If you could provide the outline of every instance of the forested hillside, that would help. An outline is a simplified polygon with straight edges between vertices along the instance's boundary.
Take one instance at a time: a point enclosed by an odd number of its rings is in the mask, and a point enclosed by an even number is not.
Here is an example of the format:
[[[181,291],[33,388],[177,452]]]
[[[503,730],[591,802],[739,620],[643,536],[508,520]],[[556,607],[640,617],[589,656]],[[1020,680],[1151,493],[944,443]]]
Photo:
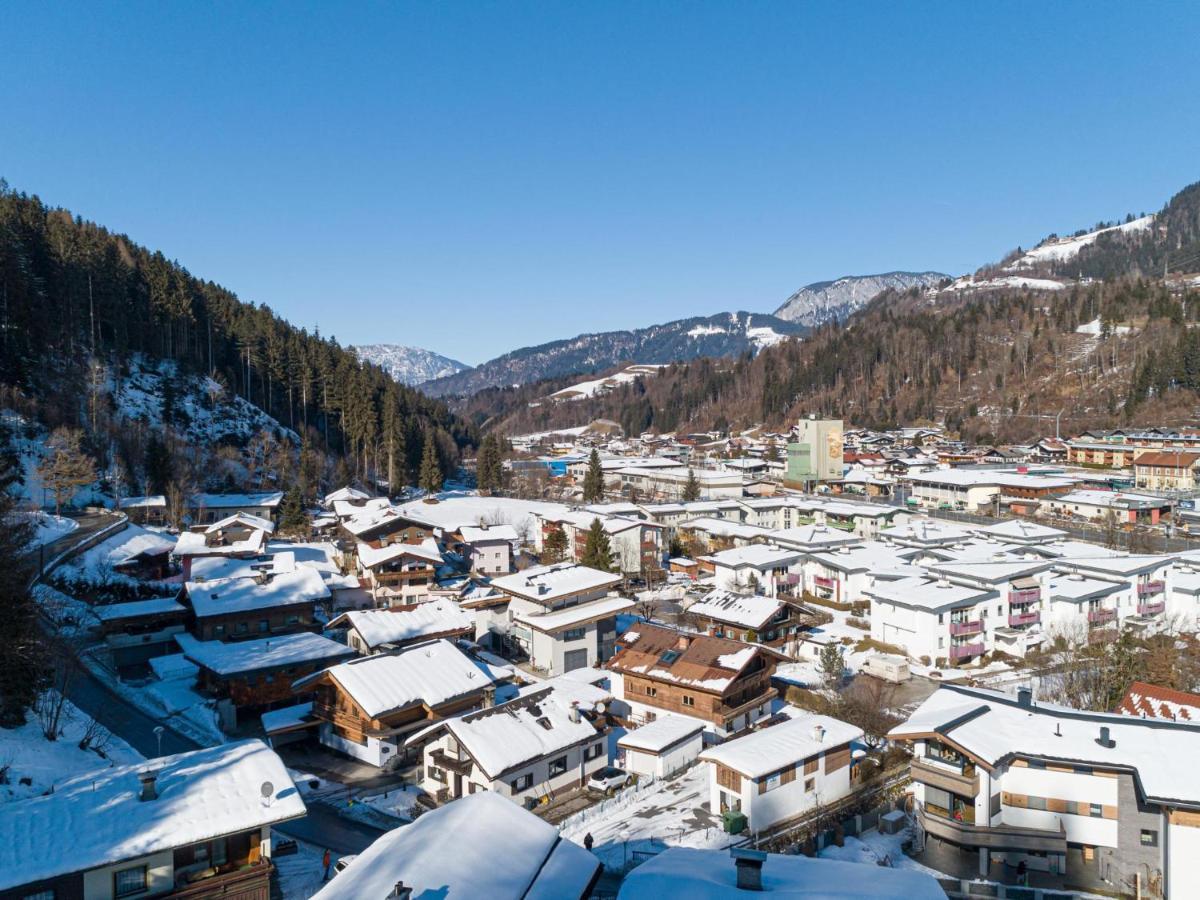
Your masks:
[[[0,408],[9,407],[47,427],[84,427],[89,449],[103,466],[119,463],[134,488],[146,485],[145,446],[128,446],[122,422],[129,414],[119,401],[136,375],[170,362],[159,396],[158,425],[186,434],[175,394],[189,391],[214,404],[241,397],[287,428],[273,437],[292,444],[297,435],[308,451],[324,456],[331,476],[391,478],[395,483],[411,480],[421,461],[425,442],[432,441],[444,473],[452,470],[463,447],[473,442],[472,431],[442,404],[401,385],[330,338],[291,325],[266,306],[242,301],[231,290],[192,275],[182,265],[119,234],[13,190],[0,180]],[[222,444],[244,443],[244,437],[225,435]]]
[[[544,401],[558,382],[487,392],[462,403],[459,410],[473,421],[511,433],[580,425],[596,418],[614,419],[630,431],[788,424],[803,413],[838,415],[857,426],[880,427],[936,421],[975,439],[1016,440],[1053,432],[1057,416],[1063,432],[1122,423],[1200,423],[1200,218],[1200,183],[1180,191],[1156,214],[1079,233],[1084,239],[1049,239],[1031,252],[1016,250],[999,263],[979,270],[982,277],[1006,271],[1064,276],[1044,290],[1037,278],[997,278],[986,291],[918,289],[884,292],[844,324],[826,323],[802,340],[787,340],[751,356],[725,361],[701,360],[664,369],[659,375],[596,397],[565,404]]]

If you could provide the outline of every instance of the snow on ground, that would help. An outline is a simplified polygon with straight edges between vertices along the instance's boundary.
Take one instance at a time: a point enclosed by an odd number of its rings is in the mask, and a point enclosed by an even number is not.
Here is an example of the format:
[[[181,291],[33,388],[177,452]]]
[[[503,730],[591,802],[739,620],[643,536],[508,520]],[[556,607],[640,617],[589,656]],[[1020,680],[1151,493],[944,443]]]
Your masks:
[[[413,811],[417,804],[418,798],[425,792],[412,784],[390,789],[384,793],[362,798],[359,802],[367,805],[378,812],[410,823],[414,817]]]
[[[115,573],[112,566],[144,551],[163,546],[173,546],[176,540],[173,536],[132,524],[60,566],[56,572],[69,581],[90,584],[101,584],[117,580],[134,584],[144,584],[145,582]]]
[[[89,771],[139,762],[143,757],[116,735],[109,735],[101,744],[107,759],[90,749],[81,751],[79,744],[89,721],[88,716],[68,702],[64,709],[59,738],[54,741],[46,740],[37,716],[30,710],[25,725],[12,729],[0,729],[0,772],[6,768],[5,783],[0,783],[0,804],[40,795],[55,785]],[[32,783],[25,785],[20,782],[27,777]]]
[[[1025,253],[1010,265],[1009,269],[1030,268],[1040,263],[1065,261],[1076,257],[1082,248],[1095,242],[1098,236],[1102,234],[1116,232],[1128,234],[1150,229],[1155,217],[1150,215],[1119,225],[1101,229],[1074,237],[1050,240]]]
[[[36,529],[30,547],[35,548],[49,544],[74,531],[78,528],[78,524],[75,520],[41,511],[37,511],[26,514],[34,524]]]
[[[210,701],[195,691],[196,666],[178,662],[182,657],[181,653],[153,660],[155,671],[164,673],[164,678],[152,678],[143,683],[126,683],[86,652],[80,656],[91,672],[127,701],[153,718],[168,719],[171,727],[205,746],[212,746],[223,743],[227,740],[217,724],[217,716]]]
[[[324,848],[297,840],[297,853],[287,855],[272,855],[272,862],[276,868],[277,881],[284,900],[308,900],[323,888],[323,870],[322,861]],[[339,857],[335,853],[331,857],[331,879],[333,867]]]
[[[903,844],[912,840],[911,831],[907,827],[896,834],[883,834],[873,829],[865,832],[858,837],[846,836],[842,847],[831,844],[820,851],[819,857],[870,865],[888,865],[900,869],[907,869],[926,873],[936,877],[945,877],[943,873],[925,866],[905,854],[902,848]]]
[[[1011,275],[985,279],[977,279],[972,275],[959,278],[942,290],[954,292],[1009,288],[1025,288],[1035,290],[1062,290],[1069,286],[1066,282],[1050,279]]]
[[[551,394],[549,398],[560,400],[576,400],[593,397],[611,390],[620,385],[631,383],[640,377],[657,375],[664,365],[654,364],[640,364],[630,366],[616,373],[602,378],[583,381]]]
[[[582,845],[584,836],[590,833],[594,840],[593,852],[610,871],[620,871],[627,867],[636,851],[651,852],[663,849],[664,845],[719,849],[726,847],[741,839],[723,832],[719,817],[708,814],[709,793],[707,766],[698,764],[673,777],[630,788],[565,820],[559,827],[562,835]]]
[[[1081,324],[1075,329],[1076,333],[1097,336],[1101,335],[1102,331],[1102,320],[1099,317],[1087,323]],[[1125,325],[1112,325],[1110,328],[1111,333],[1120,335],[1131,333],[1132,327]]]
[[[756,347],[760,350],[766,347],[772,346],[786,339],[786,336],[779,333],[767,326],[748,328],[746,334],[747,338],[754,343]]]

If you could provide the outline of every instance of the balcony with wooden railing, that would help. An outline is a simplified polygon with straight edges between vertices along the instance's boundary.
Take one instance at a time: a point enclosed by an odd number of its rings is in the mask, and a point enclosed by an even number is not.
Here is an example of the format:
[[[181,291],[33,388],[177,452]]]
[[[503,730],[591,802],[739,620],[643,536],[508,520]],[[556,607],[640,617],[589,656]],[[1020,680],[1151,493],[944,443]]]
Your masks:
[[[1160,580],[1141,582],[1137,586],[1137,591],[1139,598],[1142,597],[1154,596],[1163,593],[1165,589],[1165,583]]]
[[[1152,601],[1150,602],[1140,602],[1137,607],[1137,614],[1141,616],[1153,616],[1161,614],[1165,611],[1165,601]]]
[[[938,808],[922,804],[918,809],[918,821],[926,832],[937,837],[968,848],[981,847],[1003,851],[1065,854],[1067,850],[1065,834],[1061,825],[1057,831],[1021,827],[1006,824],[994,825],[978,825],[957,819]]]
[[[1107,624],[1116,620],[1117,614],[1116,609],[1098,608],[1088,610],[1087,617],[1089,624],[1098,626]]]
[[[950,634],[955,637],[976,634],[982,632],[983,628],[983,624],[981,620],[956,620],[952,619],[949,624]]]
[[[979,788],[979,777],[977,771],[973,765],[956,766],[946,761],[929,758],[914,757],[910,765],[911,780],[939,788],[949,792],[972,798],[978,795]]]
[[[268,898],[270,891],[270,878],[273,866],[268,860],[248,864],[224,873],[219,872],[215,874],[197,873],[196,880],[189,882],[182,878],[170,895],[173,898],[186,898],[186,900],[206,900],[210,898]]]

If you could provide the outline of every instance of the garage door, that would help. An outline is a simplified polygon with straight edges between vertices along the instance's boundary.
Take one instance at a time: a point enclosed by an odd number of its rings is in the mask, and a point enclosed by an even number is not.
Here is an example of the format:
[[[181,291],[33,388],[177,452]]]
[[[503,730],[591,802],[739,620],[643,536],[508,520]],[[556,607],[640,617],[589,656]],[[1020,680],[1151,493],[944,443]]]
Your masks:
[[[564,671],[570,671],[587,667],[587,649],[579,649],[567,651],[564,656]]]

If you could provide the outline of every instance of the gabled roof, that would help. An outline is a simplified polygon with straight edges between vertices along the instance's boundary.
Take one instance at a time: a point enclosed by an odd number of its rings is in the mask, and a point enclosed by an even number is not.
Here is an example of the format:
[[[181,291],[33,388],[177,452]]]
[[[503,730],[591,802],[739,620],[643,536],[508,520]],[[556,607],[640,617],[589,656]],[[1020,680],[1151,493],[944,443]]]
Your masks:
[[[796,716],[785,721],[717,745],[702,753],[699,759],[721,764],[751,779],[757,779],[825,751],[831,750],[863,737],[863,730],[855,725],[824,715],[809,714]]]
[[[497,590],[545,604],[552,603],[555,599],[584,592],[615,587],[622,580],[621,576],[573,563],[557,563],[528,568],[522,571],[492,579],[491,586]]]
[[[442,639],[400,650],[352,660],[313,674],[297,682],[296,688],[306,687],[325,677],[332,678],[368,716],[374,718],[415,705],[423,705],[432,708],[479,691],[503,678],[503,674],[472,660],[446,640]]]
[[[753,629],[759,629],[768,623],[782,608],[782,601],[759,595],[747,595],[725,590],[715,590],[686,607],[687,613],[725,623]]]
[[[891,731],[892,739],[913,739],[934,734],[944,736],[988,767],[998,766],[1015,756],[1030,756],[1041,759],[1067,761],[1084,765],[1134,770],[1145,795],[1155,801],[1200,806],[1200,775],[1194,762],[1200,753],[1200,726],[1137,718],[1111,713],[1094,713],[1042,703],[1021,706],[1014,697],[995,691],[942,684],[904,723]],[[1098,742],[1100,726],[1108,728],[1112,746],[1103,746]]]
[[[1125,696],[1117,707],[1116,712],[1126,715],[1143,718],[1154,718],[1196,723],[1200,723],[1200,694],[1190,693],[1135,680],[1130,686]]]
[[[200,618],[312,603],[330,597],[330,591],[317,571],[307,568],[298,568],[291,572],[272,576],[264,584],[253,578],[234,577],[202,582],[191,581],[186,584],[186,593],[196,616]]]
[[[373,609],[347,612],[329,622],[328,628],[348,627],[356,631],[369,648],[374,649],[389,643],[406,643],[423,638],[459,632],[474,632],[474,617],[450,599],[441,598],[407,607],[386,609]]]
[[[260,740],[247,740],[118,767],[102,767],[61,783],[49,794],[0,806],[0,891],[63,875],[81,872],[300,817],[307,811],[282,760]],[[142,801],[138,773],[147,769],[156,772],[157,799]],[[261,789],[268,781],[272,786],[271,802],[264,801]]]
[[[213,534],[229,528],[239,526],[253,530],[257,529],[269,534],[274,532],[275,528],[274,523],[267,519],[247,513],[239,511],[208,526],[204,530],[204,534]]]
[[[432,538],[427,538],[421,544],[401,543],[392,543],[379,548],[363,543],[357,544],[357,553],[360,563],[367,568],[373,568],[406,557],[418,559],[437,565],[443,563],[443,556],[436,543]]]
[[[524,900],[579,900],[587,894],[600,869],[600,860],[579,846],[560,837],[557,829],[513,802],[488,790],[462,798],[425,814],[410,825],[387,831],[314,896],[314,900],[381,900],[389,895],[399,881],[413,888],[413,897],[486,898]]]
[[[326,665],[353,655],[353,651],[345,645],[316,634],[303,632],[247,641],[228,642],[216,640],[202,641],[187,633],[175,634],[175,640],[188,660],[222,677],[228,677],[268,669],[289,667],[307,663]]]
[[[646,623],[639,623],[617,638],[620,649],[606,665],[611,670],[692,687],[706,692],[723,693],[756,656],[784,659],[778,653],[762,646],[733,640],[682,632]]]

